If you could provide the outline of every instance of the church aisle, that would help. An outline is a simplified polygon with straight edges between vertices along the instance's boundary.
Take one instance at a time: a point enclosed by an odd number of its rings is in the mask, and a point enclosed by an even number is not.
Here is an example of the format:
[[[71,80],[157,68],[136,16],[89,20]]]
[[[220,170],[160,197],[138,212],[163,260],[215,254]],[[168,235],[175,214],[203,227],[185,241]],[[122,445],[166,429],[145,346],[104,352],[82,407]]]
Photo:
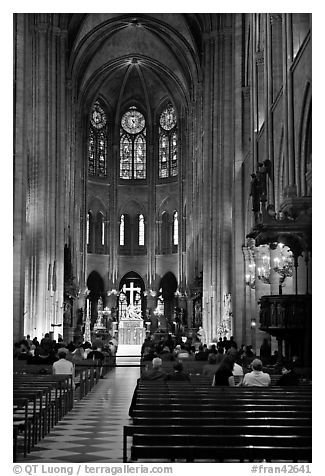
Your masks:
[[[137,379],[140,375],[140,367],[117,367],[106,375],[83,400],[76,402],[73,410],[60,421],[44,439],[40,441],[30,454],[25,458],[20,454],[17,461],[29,463],[33,462],[38,463],[56,462],[73,463],[87,463],[122,462],[123,437],[123,426],[129,423],[128,411]]]

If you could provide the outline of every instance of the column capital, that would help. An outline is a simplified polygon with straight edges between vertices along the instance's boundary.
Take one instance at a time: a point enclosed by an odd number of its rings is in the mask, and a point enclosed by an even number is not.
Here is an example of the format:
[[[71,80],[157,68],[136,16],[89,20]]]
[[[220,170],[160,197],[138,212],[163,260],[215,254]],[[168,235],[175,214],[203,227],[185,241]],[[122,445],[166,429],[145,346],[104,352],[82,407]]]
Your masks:
[[[282,23],[282,14],[278,14],[272,13],[270,15],[270,19],[271,25],[278,23]]]

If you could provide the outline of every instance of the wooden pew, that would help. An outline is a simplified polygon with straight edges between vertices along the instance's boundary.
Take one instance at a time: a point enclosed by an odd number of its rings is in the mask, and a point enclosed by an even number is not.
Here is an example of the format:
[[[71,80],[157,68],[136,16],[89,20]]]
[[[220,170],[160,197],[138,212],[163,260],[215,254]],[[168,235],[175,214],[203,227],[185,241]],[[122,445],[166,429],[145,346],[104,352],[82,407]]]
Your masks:
[[[242,461],[247,460],[251,461],[261,458],[269,460],[275,457],[292,461],[300,459],[306,460],[310,459],[310,437],[302,435],[270,435],[264,434],[254,435],[244,434],[203,435],[198,432],[195,434],[171,434],[167,435],[155,434],[149,434],[151,435],[135,433],[133,436],[133,443],[131,447],[131,459],[135,461],[140,458],[147,458],[154,459],[158,458],[175,460],[178,459],[184,459],[189,462],[199,459],[210,459],[222,461],[226,459],[236,459]],[[148,455],[148,447],[150,447],[150,451]]]
[[[138,396],[134,412],[133,425],[124,426],[123,441],[123,461],[127,462],[127,447],[128,437],[132,437],[131,460],[166,459],[172,460],[181,459],[188,461],[201,460],[220,460],[253,461],[258,459],[296,461],[311,461],[311,388],[305,387],[282,388],[278,387],[257,388],[247,387],[196,387],[192,384],[182,386],[183,382],[157,382],[139,381]]]
[[[30,375],[14,375],[13,384],[13,392],[14,402],[19,399],[23,399],[27,400],[27,418],[28,424],[24,426],[28,427],[27,442],[27,447],[24,443],[24,456],[26,456],[26,451],[30,452],[31,448],[49,432],[54,423],[68,411],[72,408],[72,377],[69,375]],[[20,433],[15,432],[16,437],[14,441],[14,454],[16,454],[17,446],[17,439]],[[15,411],[15,402],[14,405],[14,416],[17,411]]]
[[[20,429],[23,431],[23,452],[25,458],[27,453],[27,452],[31,445],[31,435],[30,422],[28,416],[28,406],[29,402],[28,398],[22,398],[14,397],[13,402],[13,426],[14,430],[13,435],[13,461],[16,462],[17,448],[17,441]]]

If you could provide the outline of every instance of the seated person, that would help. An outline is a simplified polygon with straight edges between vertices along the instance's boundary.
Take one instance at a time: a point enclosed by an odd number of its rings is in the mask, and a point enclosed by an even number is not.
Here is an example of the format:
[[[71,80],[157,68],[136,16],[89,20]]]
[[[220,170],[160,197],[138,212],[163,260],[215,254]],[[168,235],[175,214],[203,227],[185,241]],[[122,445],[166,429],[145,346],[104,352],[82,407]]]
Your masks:
[[[162,360],[163,361],[172,361],[174,360],[174,356],[173,355],[170,351],[169,347],[168,346],[164,346],[162,350],[159,354],[159,356]]]
[[[190,353],[189,352],[186,348],[184,344],[181,344],[180,346],[180,350],[178,351],[177,358],[180,359],[188,359],[190,357]]]
[[[204,348],[202,344],[200,344],[198,350],[199,351],[195,353],[195,360],[198,361],[205,361],[207,360],[207,356],[208,354],[206,350],[204,350]]]
[[[165,380],[166,376],[166,374],[161,370],[162,364],[162,360],[157,357],[152,360],[152,369],[144,372],[143,373],[141,377],[141,380],[148,380],[152,381],[159,380]],[[138,387],[140,379],[138,379],[137,384],[134,391],[128,413],[131,418],[133,417],[133,411],[135,407],[137,398]]]
[[[166,374],[162,370],[162,359],[161,359],[157,357],[152,360],[152,369],[146,371],[141,375],[141,379],[144,380],[163,380],[166,378]]]
[[[220,364],[218,364],[218,368],[214,375],[212,383],[212,386],[231,386],[231,387],[235,386],[235,382],[233,374],[233,367],[234,363],[233,359],[232,359],[227,356],[226,355]]]
[[[214,353],[210,353],[208,357],[208,363],[203,366],[202,371],[202,375],[213,377],[215,373],[219,366],[219,365],[217,362],[217,358],[215,354]]]
[[[184,372],[184,368],[182,362],[176,362],[173,367],[174,369],[175,370],[171,373],[167,374],[166,379],[166,380],[173,381],[190,381],[190,377],[188,373]]]
[[[74,364],[70,361],[66,360],[66,352],[59,349],[58,354],[59,360],[53,363],[52,370],[53,368],[53,373],[54,375],[59,374],[67,374],[72,375],[72,385],[74,389],[74,376],[75,378]]]
[[[281,386],[295,386],[299,384],[299,380],[297,374],[295,373],[293,365],[289,362],[287,362],[283,364],[282,369],[282,374],[276,385]]]
[[[208,350],[209,356],[212,353],[217,354],[218,352],[218,351],[215,344],[212,344],[210,348]]]
[[[251,364],[252,370],[253,368],[252,372],[246,373],[243,380],[242,385],[245,386],[251,386],[266,387],[270,385],[271,381],[270,375],[268,373],[264,373],[262,370],[262,363],[260,359],[254,359]]]
[[[222,362],[225,356],[224,352],[224,348],[222,347],[218,347],[217,352],[217,354],[213,354],[216,356],[216,363],[219,364]]]

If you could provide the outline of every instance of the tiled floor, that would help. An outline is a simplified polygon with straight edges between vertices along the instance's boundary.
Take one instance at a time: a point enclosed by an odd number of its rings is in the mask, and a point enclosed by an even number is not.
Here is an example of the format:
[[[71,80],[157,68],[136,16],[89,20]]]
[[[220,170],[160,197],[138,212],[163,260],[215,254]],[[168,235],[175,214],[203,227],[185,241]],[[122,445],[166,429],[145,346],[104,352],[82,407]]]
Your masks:
[[[136,383],[140,373],[139,367],[116,367],[109,372],[92,390],[83,400],[75,402],[74,409],[60,421],[44,439],[40,441],[33,451],[24,458],[18,454],[18,461],[25,462],[45,463],[50,462],[80,463],[93,462],[99,463],[110,462],[122,462],[123,434],[123,426],[131,422],[128,416],[128,410]]]

